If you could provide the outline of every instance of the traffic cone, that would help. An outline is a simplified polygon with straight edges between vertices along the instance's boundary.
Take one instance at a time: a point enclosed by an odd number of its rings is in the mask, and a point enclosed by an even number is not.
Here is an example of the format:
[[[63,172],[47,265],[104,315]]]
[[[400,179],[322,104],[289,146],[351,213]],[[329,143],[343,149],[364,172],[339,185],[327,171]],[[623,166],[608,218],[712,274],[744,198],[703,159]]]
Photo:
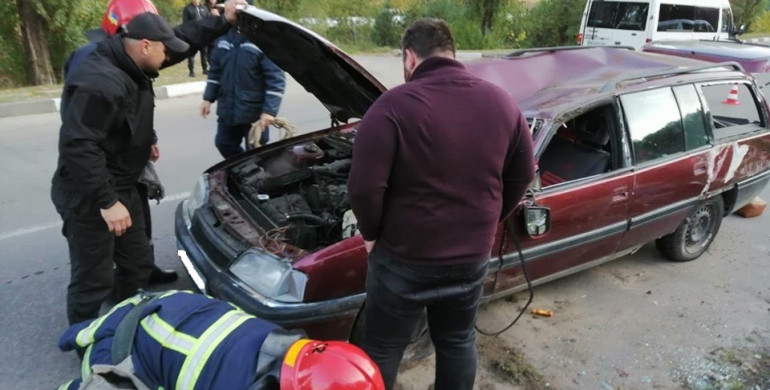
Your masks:
[[[738,105],[740,104],[738,100],[738,88],[739,88],[737,84],[734,84],[729,93],[727,98],[722,102],[723,104],[734,105]]]

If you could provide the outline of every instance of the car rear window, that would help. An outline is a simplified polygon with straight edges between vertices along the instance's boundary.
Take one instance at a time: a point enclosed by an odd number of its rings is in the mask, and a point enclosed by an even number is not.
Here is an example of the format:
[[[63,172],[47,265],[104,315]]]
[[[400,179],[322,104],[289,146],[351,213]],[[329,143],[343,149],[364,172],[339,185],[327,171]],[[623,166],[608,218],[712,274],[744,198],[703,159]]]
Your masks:
[[[649,7],[649,3],[639,2],[596,1],[592,2],[587,23],[588,27],[606,28],[626,30],[633,30],[644,31],[646,27],[647,16]]]
[[[749,85],[740,83],[726,83],[722,84],[700,86],[711,114],[712,125],[714,130],[714,136],[718,139],[726,138],[753,131],[764,126],[762,113],[753,92]]]

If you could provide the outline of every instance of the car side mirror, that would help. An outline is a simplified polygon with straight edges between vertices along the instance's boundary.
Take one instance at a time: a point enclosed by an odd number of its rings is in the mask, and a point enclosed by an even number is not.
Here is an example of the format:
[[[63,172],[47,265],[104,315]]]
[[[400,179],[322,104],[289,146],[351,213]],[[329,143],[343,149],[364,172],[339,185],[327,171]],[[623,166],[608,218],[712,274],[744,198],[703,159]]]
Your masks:
[[[548,232],[550,228],[550,209],[546,207],[535,205],[523,206],[523,214],[526,230],[529,236],[534,237],[540,236]]]
[[[745,24],[739,27],[734,29],[732,34],[736,36],[744,34],[745,32],[746,27]]]

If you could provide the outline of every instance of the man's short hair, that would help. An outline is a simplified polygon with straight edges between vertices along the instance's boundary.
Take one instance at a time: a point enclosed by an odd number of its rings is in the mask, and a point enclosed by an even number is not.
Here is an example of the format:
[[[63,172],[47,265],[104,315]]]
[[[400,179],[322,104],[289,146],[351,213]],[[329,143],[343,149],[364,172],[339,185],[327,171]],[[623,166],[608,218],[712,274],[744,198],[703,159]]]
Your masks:
[[[436,18],[422,18],[412,23],[403,33],[401,43],[402,51],[409,49],[413,50],[418,57],[423,58],[429,57],[440,51],[451,51],[454,55],[455,51],[455,45],[454,38],[446,21]]]

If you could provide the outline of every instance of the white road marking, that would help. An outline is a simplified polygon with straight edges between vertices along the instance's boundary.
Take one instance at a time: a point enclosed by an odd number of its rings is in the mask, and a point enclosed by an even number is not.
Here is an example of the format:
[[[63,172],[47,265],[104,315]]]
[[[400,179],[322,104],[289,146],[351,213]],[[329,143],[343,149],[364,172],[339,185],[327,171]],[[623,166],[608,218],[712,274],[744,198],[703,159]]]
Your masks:
[[[0,241],[35,233],[47,230],[62,227],[62,221],[54,221],[31,226],[7,232],[0,233]],[[189,196],[189,192],[184,192],[171,195],[165,197],[160,203],[165,203],[172,202],[187,198]],[[151,205],[155,204],[151,201]]]

